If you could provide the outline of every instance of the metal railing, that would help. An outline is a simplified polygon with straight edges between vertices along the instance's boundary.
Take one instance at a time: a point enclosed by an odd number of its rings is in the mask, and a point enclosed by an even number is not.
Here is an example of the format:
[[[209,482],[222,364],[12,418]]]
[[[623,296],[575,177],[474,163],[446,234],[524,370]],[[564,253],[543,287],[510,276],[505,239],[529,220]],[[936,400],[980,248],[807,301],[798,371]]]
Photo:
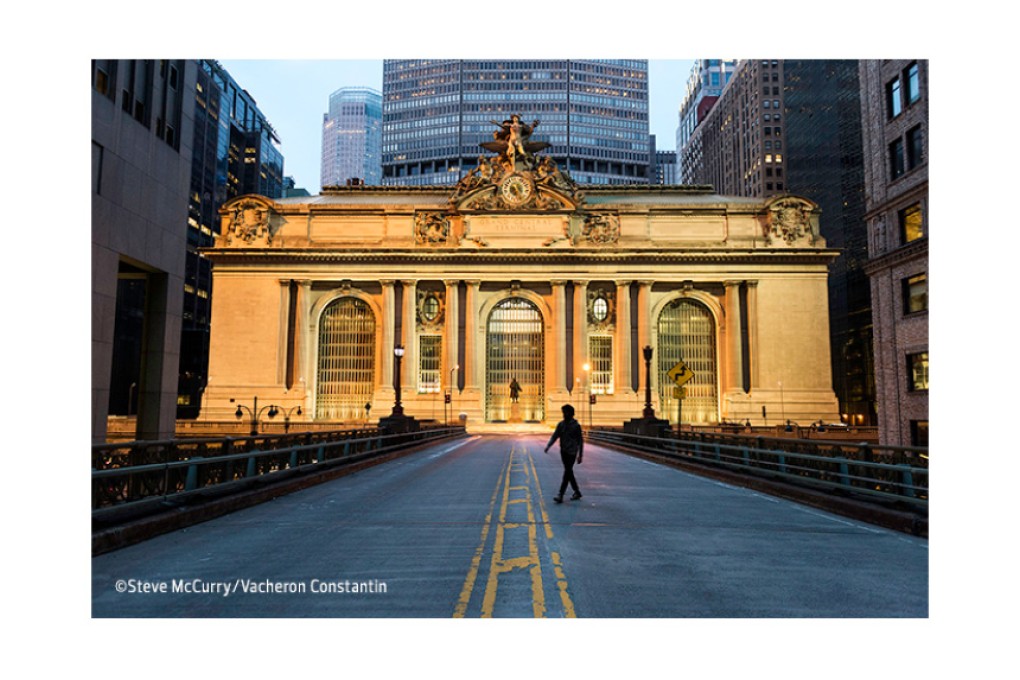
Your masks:
[[[915,509],[927,510],[928,500],[928,454],[926,448],[880,446],[866,443],[728,435],[716,433],[688,432],[661,437],[642,436],[618,431],[601,429],[588,431],[587,436],[591,440],[685,461],[724,468],[735,472],[768,477],[785,482],[864,497],[877,501],[903,503]]]
[[[150,499],[169,499],[216,488],[226,491],[227,485],[246,486],[255,480],[272,481],[271,476],[307,466],[326,466],[346,461],[352,462],[409,446],[464,435],[464,427],[438,427],[402,434],[386,434],[385,430],[373,428],[356,430],[198,439],[179,439],[95,445],[92,452],[92,509],[96,510],[129,504]]]

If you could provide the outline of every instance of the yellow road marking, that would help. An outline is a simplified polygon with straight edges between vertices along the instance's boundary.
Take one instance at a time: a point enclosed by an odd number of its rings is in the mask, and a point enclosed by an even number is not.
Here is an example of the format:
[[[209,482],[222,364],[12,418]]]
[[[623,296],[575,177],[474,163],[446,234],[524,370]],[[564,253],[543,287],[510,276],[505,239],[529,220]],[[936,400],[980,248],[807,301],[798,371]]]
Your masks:
[[[531,582],[533,617],[539,618],[545,617],[547,610],[537,535],[536,504],[532,504],[532,484],[537,496],[537,508],[545,528],[546,538],[551,541],[553,535],[533,458],[527,448],[515,443],[497,481],[483,528],[480,543],[475,553],[454,613],[455,619],[464,617],[476,584],[481,563],[492,522],[496,502],[502,488],[502,496],[497,521],[488,576],[483,594],[480,613],[483,618],[492,618],[495,609],[500,575],[515,570],[528,570]],[[568,592],[568,585],[559,552],[549,550],[565,618],[576,618],[574,607]],[[528,555],[504,559],[505,530],[526,528],[528,537]],[[507,522],[507,512],[510,504],[525,504],[526,521]],[[526,483],[510,485],[512,474],[524,474]],[[510,498],[510,491],[523,492],[523,497]],[[526,458],[518,460],[522,453]]]
[[[454,613],[454,618],[463,618],[465,614],[474,587],[489,531],[500,485],[498,481],[490,502],[489,511],[484,522],[479,545],[474,555]],[[505,467],[509,469],[509,459]]]

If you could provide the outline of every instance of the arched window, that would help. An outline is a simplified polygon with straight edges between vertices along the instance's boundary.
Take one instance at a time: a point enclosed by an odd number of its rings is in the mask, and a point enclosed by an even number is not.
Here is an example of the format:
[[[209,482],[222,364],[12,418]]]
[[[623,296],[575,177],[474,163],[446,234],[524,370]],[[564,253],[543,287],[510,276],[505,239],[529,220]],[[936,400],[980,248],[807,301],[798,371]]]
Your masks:
[[[319,322],[317,380],[316,418],[326,420],[357,420],[365,417],[365,405],[371,401],[375,382],[375,320],[372,311],[364,301],[353,297],[342,297],[329,304],[323,312]]]
[[[515,379],[519,387],[517,399],[517,412],[523,421],[543,421],[544,414],[544,331],[541,313],[532,302],[520,298],[508,298],[497,305],[490,314],[487,327],[486,378],[486,420],[490,422],[510,421],[513,411],[510,386]]]
[[[678,406],[674,391],[674,383],[666,374],[681,359],[694,374],[694,378],[685,385],[686,396],[680,406],[682,422],[686,424],[712,424],[718,422],[717,357],[714,318],[706,306],[692,299],[678,299],[668,304],[661,313],[658,322],[658,367],[661,417],[667,417],[671,423],[676,423]]]

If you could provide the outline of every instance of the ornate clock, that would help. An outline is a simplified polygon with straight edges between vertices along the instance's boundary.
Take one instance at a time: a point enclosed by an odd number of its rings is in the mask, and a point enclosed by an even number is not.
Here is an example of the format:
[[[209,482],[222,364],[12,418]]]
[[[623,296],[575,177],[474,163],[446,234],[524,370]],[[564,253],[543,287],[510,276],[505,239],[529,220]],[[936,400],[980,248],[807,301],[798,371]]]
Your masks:
[[[512,174],[502,181],[500,188],[500,193],[504,201],[508,204],[514,206],[519,206],[524,204],[532,197],[533,191],[533,186],[530,180],[519,174]]]

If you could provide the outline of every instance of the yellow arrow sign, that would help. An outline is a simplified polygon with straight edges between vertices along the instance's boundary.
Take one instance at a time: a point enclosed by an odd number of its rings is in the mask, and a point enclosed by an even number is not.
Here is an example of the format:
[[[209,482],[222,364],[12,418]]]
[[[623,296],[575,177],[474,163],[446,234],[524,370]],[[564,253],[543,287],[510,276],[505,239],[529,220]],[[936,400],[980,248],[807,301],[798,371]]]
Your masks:
[[[667,375],[678,387],[682,386],[694,377],[693,373],[682,360],[681,360],[668,371]]]

